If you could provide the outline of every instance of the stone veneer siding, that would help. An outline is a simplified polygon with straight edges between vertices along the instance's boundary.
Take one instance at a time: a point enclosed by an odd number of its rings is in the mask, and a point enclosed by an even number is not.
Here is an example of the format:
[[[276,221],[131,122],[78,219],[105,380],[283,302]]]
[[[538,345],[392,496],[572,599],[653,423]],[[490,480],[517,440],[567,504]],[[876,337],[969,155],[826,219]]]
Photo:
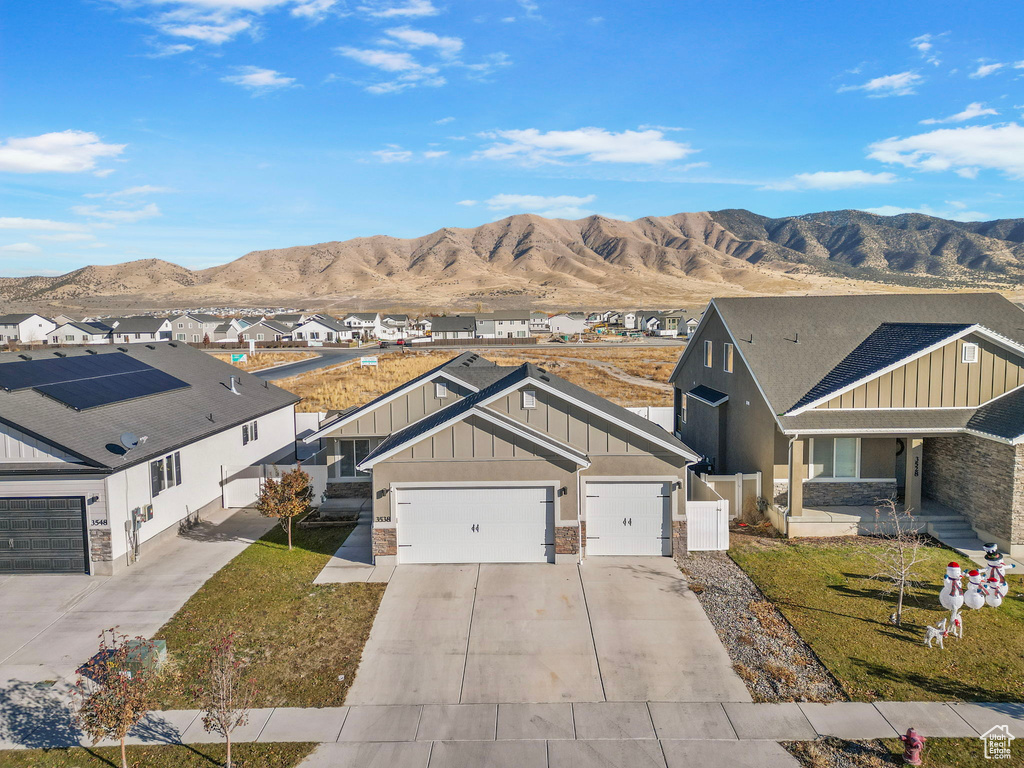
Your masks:
[[[112,535],[110,529],[100,528],[91,528],[88,532],[90,558],[92,562],[112,561]]]
[[[823,506],[864,506],[877,504],[881,500],[892,498],[897,494],[897,484],[893,482],[836,482],[804,481],[803,488],[803,508]]]
[[[672,549],[673,557],[677,559],[687,555],[687,524],[685,520],[673,520],[671,524],[672,529],[671,533]]]
[[[783,482],[775,481],[773,485],[773,493],[772,500],[774,504],[781,506],[788,506],[788,493],[789,487],[788,482]]]
[[[966,516],[973,526],[1016,545],[1024,544],[1024,445],[1013,446],[971,435],[959,435],[954,437],[926,438],[923,446],[922,493]]]
[[[555,528],[555,553],[558,555],[574,555],[579,554],[580,548],[579,544],[581,531],[578,527],[572,526],[559,526]]]
[[[372,552],[374,556],[392,556],[397,555],[397,530],[394,528],[375,528],[372,532]]]
[[[326,488],[328,498],[370,498],[372,493],[372,486],[370,481],[365,482],[347,482],[343,483],[333,482],[328,482]]]

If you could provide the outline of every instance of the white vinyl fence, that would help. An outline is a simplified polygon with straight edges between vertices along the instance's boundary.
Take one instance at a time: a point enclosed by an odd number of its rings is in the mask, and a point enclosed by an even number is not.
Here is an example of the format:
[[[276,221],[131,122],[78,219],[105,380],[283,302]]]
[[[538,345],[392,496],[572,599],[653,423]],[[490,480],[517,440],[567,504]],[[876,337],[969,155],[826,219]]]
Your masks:
[[[257,501],[264,478],[279,478],[282,474],[296,468],[294,464],[268,464],[240,467],[222,466],[222,506],[227,509],[252,506]],[[327,477],[327,466],[320,464],[303,464],[301,469],[310,476],[313,489],[313,503],[318,506],[321,495],[326,491]]]
[[[686,530],[688,551],[723,551],[729,549],[729,501],[721,497],[712,486],[691,473],[689,480],[689,493],[691,498],[686,501]]]

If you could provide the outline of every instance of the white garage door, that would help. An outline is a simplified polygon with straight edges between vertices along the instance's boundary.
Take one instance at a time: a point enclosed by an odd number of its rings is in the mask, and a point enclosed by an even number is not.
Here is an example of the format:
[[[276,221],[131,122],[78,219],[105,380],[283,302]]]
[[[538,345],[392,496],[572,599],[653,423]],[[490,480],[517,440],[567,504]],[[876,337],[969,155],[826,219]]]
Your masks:
[[[405,488],[396,490],[396,507],[398,563],[548,562],[553,552],[553,489],[549,487],[454,487],[440,488]]]
[[[586,555],[671,555],[671,506],[670,483],[653,481],[649,482],[587,482],[585,487],[586,497]]]

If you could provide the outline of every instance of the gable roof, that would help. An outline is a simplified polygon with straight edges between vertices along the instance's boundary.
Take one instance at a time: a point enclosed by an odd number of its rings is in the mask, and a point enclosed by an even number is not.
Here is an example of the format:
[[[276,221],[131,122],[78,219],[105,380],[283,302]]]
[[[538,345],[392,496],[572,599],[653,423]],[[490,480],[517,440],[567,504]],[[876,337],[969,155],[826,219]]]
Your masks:
[[[0,316],[0,324],[5,325],[14,325],[19,324],[33,317],[39,317],[43,319],[49,319],[35,313],[25,313],[23,314],[8,314]]]
[[[789,414],[799,401],[883,324],[936,324],[981,326],[1015,345],[1024,345],[1024,312],[1001,295],[993,293],[972,293],[888,294],[844,296],[722,298],[713,299],[702,317],[698,332],[715,316],[719,317],[731,336],[736,350],[754,378],[762,394],[784,431],[790,431],[818,424],[817,416],[809,412]],[[690,343],[684,350],[670,380],[676,378],[684,362],[698,345]],[[889,413],[888,417],[895,428],[904,416]],[[836,425],[846,418],[833,414]]]
[[[294,331],[292,327],[272,319],[263,319],[241,329],[243,331],[247,331],[262,326],[276,333],[283,334],[290,334]]]
[[[297,402],[299,398],[204,352],[174,341],[155,344],[126,344],[62,350],[60,354],[69,357],[88,356],[101,363],[106,356],[131,357],[185,382],[188,387],[78,411],[28,388],[12,391],[0,390],[0,421],[81,458],[82,464],[49,464],[34,471],[49,473],[68,471],[115,471],[164,455],[185,445]],[[125,431],[147,437],[147,441],[126,455],[118,439]],[[24,473],[30,469],[22,464],[0,464],[0,474]],[[20,365],[24,362],[16,353],[0,354],[0,364]],[[32,361],[59,359],[57,352],[32,353]],[[239,396],[229,390],[229,377],[235,376]]]
[[[479,313],[475,315],[477,322],[502,320],[503,321],[523,321],[528,322],[530,318],[530,312],[527,310],[499,310],[483,314]]]
[[[204,324],[211,323],[221,323],[224,318],[206,313],[187,313],[179,317],[188,317],[199,322]]]
[[[169,321],[165,318],[147,316],[131,316],[127,317],[108,319],[104,321],[107,325],[113,327],[115,334],[141,333],[156,333]],[[113,326],[117,323],[116,327]]]
[[[476,316],[467,316],[458,315],[454,316],[440,316],[432,318],[431,327],[432,333],[443,332],[475,332],[477,320]]]
[[[1024,442],[1024,389],[1016,389],[982,406],[971,417],[965,426],[968,431],[996,437],[1016,443]]]
[[[378,317],[378,313],[350,313],[344,318],[347,320],[354,319],[363,322],[375,322]]]
[[[310,324],[315,323],[327,328],[336,332],[346,333],[352,330],[346,326],[340,321],[332,317],[325,315],[317,315],[309,318],[305,321],[296,326],[294,330],[298,331]]]
[[[107,324],[98,322],[88,323],[80,321],[73,321],[62,324],[56,327],[51,333],[55,333],[66,327],[74,328],[84,333],[92,335],[106,335],[112,330]]]

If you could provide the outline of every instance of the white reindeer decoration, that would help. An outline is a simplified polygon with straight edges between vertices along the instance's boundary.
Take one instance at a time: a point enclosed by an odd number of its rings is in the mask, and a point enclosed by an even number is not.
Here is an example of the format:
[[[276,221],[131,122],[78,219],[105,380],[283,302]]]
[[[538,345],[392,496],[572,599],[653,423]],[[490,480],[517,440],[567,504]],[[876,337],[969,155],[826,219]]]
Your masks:
[[[937,641],[939,648],[944,650],[944,639],[949,633],[947,629],[947,619],[944,618],[938,622],[936,626],[927,626],[924,641],[924,644],[931,649],[933,641]]]

